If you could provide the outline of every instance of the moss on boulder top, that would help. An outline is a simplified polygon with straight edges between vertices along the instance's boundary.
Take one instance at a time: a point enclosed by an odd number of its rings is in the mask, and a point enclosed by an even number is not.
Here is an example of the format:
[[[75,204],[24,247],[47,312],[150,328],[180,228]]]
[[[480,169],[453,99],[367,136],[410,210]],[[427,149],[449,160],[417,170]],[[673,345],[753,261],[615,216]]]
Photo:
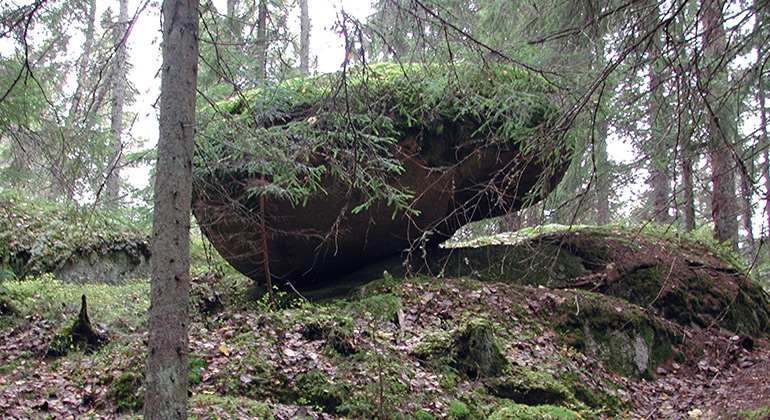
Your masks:
[[[210,241],[235,268],[257,280],[263,279],[266,254],[272,275],[301,286],[333,278],[404,250],[421,240],[437,244],[466,222],[499,215],[542,197],[561,179],[569,156],[565,139],[550,133],[557,111],[543,79],[509,66],[478,68],[466,65],[444,66],[383,64],[334,74],[286,81],[272,88],[256,90],[214,106],[210,124],[201,131],[196,154],[194,212]]]
[[[10,194],[3,194],[0,198],[0,266],[2,278],[18,278],[45,273],[51,273],[64,280],[81,282],[88,281],[114,283],[131,278],[148,277],[150,250],[147,234],[109,213],[91,208],[81,208],[41,200],[33,201]]]

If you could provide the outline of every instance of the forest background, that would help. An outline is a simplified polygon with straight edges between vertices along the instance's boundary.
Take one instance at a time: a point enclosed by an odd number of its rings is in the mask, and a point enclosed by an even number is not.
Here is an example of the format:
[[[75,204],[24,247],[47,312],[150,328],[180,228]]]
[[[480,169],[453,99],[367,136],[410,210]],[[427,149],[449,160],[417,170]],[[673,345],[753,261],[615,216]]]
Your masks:
[[[546,82],[560,111],[548,134],[563,136],[574,157],[561,184],[542,201],[533,200],[528,208],[466,228],[461,234],[488,233],[550,223],[566,224],[649,226],[718,243],[738,253],[747,269],[766,285],[770,263],[770,161],[767,114],[768,2],[711,0],[649,1],[539,1],[523,4],[497,0],[463,1],[380,0],[373,3],[369,16],[355,16],[338,7],[331,27],[343,44],[340,78],[353,66],[383,62],[438,64],[455,63],[482,67],[501,62],[536,74]],[[128,169],[157,164],[158,172],[169,153],[161,146],[175,137],[163,125],[193,134],[186,114],[171,115],[165,120],[161,108],[158,152],[137,133],[137,112],[128,105],[142,97],[128,75],[130,67],[154,51],[130,51],[128,45],[142,15],[156,13],[159,6],[149,0],[130,9],[126,0],[102,11],[95,0],[63,1],[41,0],[24,3],[4,3],[0,9],[0,38],[4,42],[0,57],[0,191],[4,207],[25,201],[90,220],[110,219],[147,233],[154,210],[156,234],[159,214],[174,216],[148,203],[170,203],[177,198],[151,198],[152,186],[142,189],[124,182]],[[165,50],[174,44],[164,41],[164,61],[188,59],[189,75],[161,94],[173,99],[189,96],[198,110],[217,109],[218,102],[233,97],[249,97],[249,92],[324,70],[318,58],[332,55],[328,48],[314,51],[310,29],[314,19],[307,0],[226,1],[223,8],[209,2],[167,0],[163,7],[186,11],[190,30],[180,44],[195,52],[190,58]],[[161,349],[179,360],[178,383],[184,385],[188,364],[181,347],[155,342],[169,320],[153,313],[168,306],[156,303],[159,255],[186,252],[189,203],[184,204],[183,221],[167,218],[164,225],[185,230],[164,248],[157,234],[149,331],[150,353],[148,375],[165,374],[151,364]],[[179,293],[180,325],[179,345],[186,343],[187,293]],[[211,121],[230,117],[225,114],[200,113],[194,128],[200,136]],[[176,197],[174,186],[156,187],[182,171],[159,174],[154,191]],[[189,268],[185,254],[179,267],[185,276],[167,275],[168,283],[185,277]],[[622,160],[611,155],[612,146],[622,144],[629,150]],[[147,377],[148,396],[154,396],[162,381]],[[165,20],[164,37],[174,36],[178,22]],[[179,91],[179,85],[197,81],[197,87]],[[191,186],[190,179],[184,181],[184,202]],[[180,402],[187,395],[185,387],[179,387]],[[156,412],[148,402],[145,413]],[[184,414],[184,404],[174,411]]]
[[[349,14],[351,6],[322,2],[265,0],[258,2],[228,0],[220,3],[202,2],[198,102],[202,106],[293,77],[383,61],[414,62],[467,62],[480,66],[502,61],[542,75],[554,89],[564,116],[561,128],[573,134],[575,157],[561,185],[545,201],[474,228],[492,232],[542,224],[658,223],[667,228],[713,238],[737,250],[760,279],[768,276],[770,210],[767,105],[767,2],[709,0],[664,2],[635,1],[533,2],[527,5],[491,0],[477,2],[382,0]],[[160,6],[151,0],[131,5],[125,0],[106,6],[93,0],[8,2],[0,10],[0,172],[0,190],[4,197],[21,196],[79,208],[104,205],[149,230],[152,186],[127,181],[135,170],[146,171],[154,161],[158,60],[157,24]]]

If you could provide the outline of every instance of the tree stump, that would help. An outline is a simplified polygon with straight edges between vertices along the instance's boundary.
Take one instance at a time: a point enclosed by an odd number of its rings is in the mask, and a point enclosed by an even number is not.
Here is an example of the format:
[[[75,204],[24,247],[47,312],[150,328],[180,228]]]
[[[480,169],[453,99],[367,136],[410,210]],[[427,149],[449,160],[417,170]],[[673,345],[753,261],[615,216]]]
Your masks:
[[[94,329],[88,316],[86,295],[82,295],[81,300],[81,308],[77,318],[71,327],[61,329],[56,332],[50,343],[46,352],[46,356],[51,357],[56,357],[65,355],[74,349],[79,349],[88,352],[97,351],[107,340],[105,337]]]
[[[87,351],[92,351],[98,349],[107,340],[93,328],[88,315],[86,295],[84,293],[81,298],[81,309],[77,319],[72,327],[72,339],[74,346],[83,345]]]

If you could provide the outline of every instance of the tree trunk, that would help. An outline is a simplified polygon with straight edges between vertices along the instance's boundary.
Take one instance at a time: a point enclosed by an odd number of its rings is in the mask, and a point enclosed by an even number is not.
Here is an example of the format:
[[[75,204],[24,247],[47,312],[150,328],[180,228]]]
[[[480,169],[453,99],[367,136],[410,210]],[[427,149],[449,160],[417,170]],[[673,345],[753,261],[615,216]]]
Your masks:
[[[596,139],[594,145],[594,154],[597,183],[596,200],[597,198],[596,219],[597,225],[605,225],[611,222],[611,215],[609,198],[612,192],[612,178],[613,174],[608,157],[606,141],[607,135],[607,125],[606,116],[602,115],[596,118],[601,118],[601,122],[597,122],[596,132]]]
[[[237,12],[237,0],[227,0],[226,6],[227,8],[226,13],[228,26],[230,33],[229,41],[233,42],[240,41],[241,35],[241,31],[242,27],[240,22],[240,18]]]
[[[72,342],[76,345],[83,345],[87,351],[95,351],[107,340],[103,336],[94,329],[90,320],[87,309],[87,301],[86,296],[84,293],[81,297],[81,309],[77,319],[72,327]]]
[[[165,0],[162,7],[163,23],[163,56],[159,124],[160,130],[155,181],[152,249],[153,247],[152,268],[151,305],[149,319],[148,350],[144,419],[181,420],[187,418],[188,362],[189,235],[192,182],[192,161],[194,140],[198,47],[198,0]]]
[[[770,150],[770,136],[768,136],[768,120],[767,115],[765,85],[760,73],[757,79],[758,88],[757,91],[757,103],[759,104],[760,118],[760,139],[759,144],[764,150],[763,156],[765,164],[762,171],[765,181],[765,211],[767,219],[767,227],[768,231],[763,234],[770,240]],[[770,253],[770,247],[768,249]]]
[[[729,61],[724,58],[726,49],[723,23],[722,0],[703,0],[702,6],[703,40],[704,55],[707,64],[699,84],[704,98],[708,127],[707,142],[712,174],[712,215],[715,239],[734,248],[737,246],[737,233],[738,229],[736,205],[734,160],[731,155],[731,134],[733,130],[726,92],[727,76],[725,67],[720,64]]]
[[[257,48],[258,78],[262,80],[266,78],[267,74],[267,28],[267,0],[259,0],[258,10],[257,33]]]
[[[751,173],[740,172],[740,184],[741,206],[741,216],[742,226],[746,232],[745,250],[751,255],[753,255],[755,249],[755,245],[753,233],[752,217],[753,215],[752,194],[753,192],[751,174],[753,171],[753,165],[750,165]]]
[[[645,144],[646,152],[649,158],[649,177],[647,182],[651,191],[651,200],[650,207],[652,211],[651,220],[663,224],[670,223],[671,176],[670,172],[671,158],[670,131],[671,121],[665,110],[667,109],[666,98],[663,91],[664,68],[661,45],[656,33],[652,39],[649,52],[651,57],[650,80],[650,135]],[[656,27],[659,22],[658,8],[654,5],[650,14],[650,27]]]
[[[111,75],[112,94],[111,99],[111,124],[110,129],[111,135],[110,146],[113,152],[107,171],[107,178],[105,184],[105,192],[108,199],[108,205],[113,208],[117,206],[120,193],[119,189],[120,169],[123,146],[122,138],[123,124],[123,111],[126,92],[126,80],[127,50],[126,46],[128,31],[128,0],[120,0],[120,11],[114,34],[115,55]]]
[[[304,75],[309,75],[310,47],[310,20],[308,6],[308,0],[299,0],[300,10],[300,46],[299,50],[300,66],[300,72]]]
[[[695,214],[694,197],[693,174],[693,162],[692,155],[690,150],[691,146],[691,142],[689,138],[684,138],[680,149],[681,161],[680,165],[682,177],[682,190],[683,190],[681,207],[682,217],[682,227],[685,232],[692,232],[695,228]]]
[[[89,15],[86,30],[84,35],[85,39],[83,44],[81,57],[77,64],[78,68],[77,85],[70,107],[67,120],[68,125],[72,124],[74,119],[79,116],[80,106],[82,100],[83,92],[86,88],[85,84],[87,80],[93,46],[95,28],[96,0],[89,0]]]

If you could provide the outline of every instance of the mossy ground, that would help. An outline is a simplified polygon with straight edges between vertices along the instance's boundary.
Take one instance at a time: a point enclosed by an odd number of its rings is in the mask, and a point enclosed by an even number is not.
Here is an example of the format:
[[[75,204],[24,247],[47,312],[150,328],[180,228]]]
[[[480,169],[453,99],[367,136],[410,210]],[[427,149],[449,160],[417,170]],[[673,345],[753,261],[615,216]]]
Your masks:
[[[242,278],[227,276],[196,276],[193,283],[190,370],[190,418],[322,418],[455,419],[604,418],[641,415],[642,395],[669,395],[669,400],[655,402],[656,406],[684,416],[691,410],[725,410],[724,419],[757,416],[764,407],[750,404],[731,407],[718,395],[694,396],[676,406],[675,395],[707,383],[713,387],[731,378],[741,379],[741,364],[751,363],[753,355],[719,331],[702,329],[696,322],[678,324],[646,302],[646,306],[594,291],[462,278],[421,277],[405,280],[387,275],[346,298],[315,305],[286,295],[280,308],[269,308],[265,300],[244,300],[237,296],[245,284]],[[123,285],[73,285],[46,279],[5,282],[2,294],[18,311],[2,316],[3,351],[0,362],[0,397],[5,415],[28,418],[43,413],[55,417],[63,413],[80,418],[138,418],[142,401],[148,283],[144,281]],[[81,293],[88,294],[91,320],[111,337],[109,344],[90,354],[72,352],[57,358],[42,358],[54,331],[73,322]],[[634,374],[622,371],[620,362],[637,363],[635,346],[633,355],[591,353],[589,342],[617,341],[618,331],[647,351],[647,366]],[[612,248],[593,243],[611,257],[593,258],[595,264],[611,265]],[[752,370],[755,396],[769,389]],[[205,302],[218,295],[221,307],[210,311]],[[765,343],[759,338],[755,354],[765,354]],[[754,399],[747,390],[740,401]]]

